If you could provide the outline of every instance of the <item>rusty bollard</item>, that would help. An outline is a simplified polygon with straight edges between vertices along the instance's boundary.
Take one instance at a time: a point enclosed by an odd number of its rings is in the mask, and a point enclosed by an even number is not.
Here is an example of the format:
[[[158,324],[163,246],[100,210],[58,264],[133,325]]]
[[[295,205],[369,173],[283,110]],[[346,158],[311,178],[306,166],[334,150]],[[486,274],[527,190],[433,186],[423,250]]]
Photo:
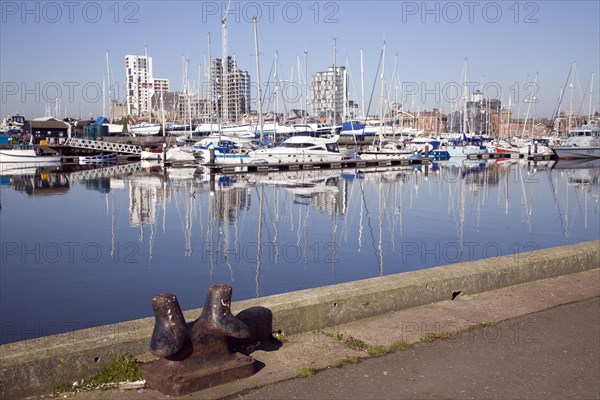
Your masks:
[[[189,324],[186,323],[175,295],[168,293],[156,295],[151,301],[155,315],[155,324],[150,346],[151,352],[162,359],[141,366],[142,376],[151,387],[167,395],[178,396],[246,377],[255,373],[255,360],[242,354],[230,352],[227,342],[229,336],[240,339],[249,337],[249,329],[244,323],[233,316],[230,309],[232,287],[225,285],[214,285],[209,288],[203,309],[199,318]]]

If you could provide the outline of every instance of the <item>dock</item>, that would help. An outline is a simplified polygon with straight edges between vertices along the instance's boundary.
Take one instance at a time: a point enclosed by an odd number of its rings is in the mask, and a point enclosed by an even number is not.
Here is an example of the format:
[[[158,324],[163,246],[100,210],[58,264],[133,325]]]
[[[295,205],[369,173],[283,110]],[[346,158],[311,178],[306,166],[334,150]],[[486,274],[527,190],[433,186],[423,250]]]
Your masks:
[[[233,173],[256,172],[293,171],[298,170],[331,169],[363,168],[380,167],[407,166],[415,166],[430,165],[432,161],[428,158],[409,158],[405,159],[389,159],[369,160],[351,159],[332,162],[333,161],[307,162],[283,163],[243,164],[204,164],[210,171],[210,173]]]
[[[472,154],[467,156],[467,159],[471,160],[484,159],[525,159],[529,161],[550,161],[558,159],[555,154],[534,154],[530,155],[526,154],[508,153],[485,153],[483,154]]]

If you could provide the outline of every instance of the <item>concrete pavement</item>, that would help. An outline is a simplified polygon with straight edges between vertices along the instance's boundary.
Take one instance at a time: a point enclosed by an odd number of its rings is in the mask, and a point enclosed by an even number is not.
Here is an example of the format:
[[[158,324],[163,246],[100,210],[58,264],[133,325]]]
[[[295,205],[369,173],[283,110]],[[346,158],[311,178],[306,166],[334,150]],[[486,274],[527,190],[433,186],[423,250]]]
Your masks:
[[[227,398],[246,399],[271,398],[275,399],[418,398],[567,398],[600,399],[600,268],[589,271],[536,281],[477,294],[457,293],[455,299],[403,310],[307,333],[289,336],[280,347],[265,343],[251,350],[250,355],[265,365],[251,377],[191,394],[181,399],[212,399]],[[162,399],[169,398],[150,388],[133,390],[114,389],[62,394],[59,396],[75,399]],[[405,350],[374,358],[365,350],[347,344],[362,343],[371,350],[407,346]],[[301,366],[316,370],[315,376],[302,379],[296,377]],[[470,326],[477,329],[456,335],[451,332],[466,331]],[[351,360],[358,363],[334,368]]]

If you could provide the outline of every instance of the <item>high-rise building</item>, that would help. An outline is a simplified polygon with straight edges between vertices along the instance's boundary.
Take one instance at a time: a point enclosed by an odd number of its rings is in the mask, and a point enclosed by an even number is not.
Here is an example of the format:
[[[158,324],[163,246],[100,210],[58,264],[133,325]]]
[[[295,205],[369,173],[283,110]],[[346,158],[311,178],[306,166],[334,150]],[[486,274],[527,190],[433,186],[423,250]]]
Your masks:
[[[168,79],[160,78],[153,78],[153,82],[154,90],[155,93],[163,92],[164,93],[169,92],[169,81]]]
[[[349,119],[348,79],[347,69],[343,66],[335,67],[335,73],[333,65],[326,71],[319,72],[312,76],[312,98],[313,112],[315,117],[322,117],[333,118],[335,111],[336,120],[345,119]]]
[[[210,103],[212,104],[212,115],[219,118],[222,122],[238,122],[245,114],[249,114],[250,110],[250,77],[248,72],[237,68],[237,63],[232,57],[228,56],[225,65],[225,69],[222,59],[212,59],[210,67],[210,77],[208,90]]]
[[[127,90],[126,99],[127,111],[128,115],[140,116],[149,114],[151,110],[151,105],[152,95],[157,91],[169,92],[169,82],[167,79],[153,78],[152,60],[151,56],[125,55],[126,83]]]

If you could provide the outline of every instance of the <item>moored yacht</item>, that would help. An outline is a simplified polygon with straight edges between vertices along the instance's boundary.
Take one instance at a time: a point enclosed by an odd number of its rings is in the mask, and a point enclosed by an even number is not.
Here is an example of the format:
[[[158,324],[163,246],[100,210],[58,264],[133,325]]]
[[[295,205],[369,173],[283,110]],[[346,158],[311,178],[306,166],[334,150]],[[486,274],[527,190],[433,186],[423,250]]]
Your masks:
[[[287,139],[277,146],[269,148],[261,149],[249,152],[248,156],[256,162],[262,161],[268,163],[325,162],[329,161],[332,162],[341,161],[348,156],[339,151],[338,144],[339,135],[335,135],[329,138],[299,135],[295,135]]]

